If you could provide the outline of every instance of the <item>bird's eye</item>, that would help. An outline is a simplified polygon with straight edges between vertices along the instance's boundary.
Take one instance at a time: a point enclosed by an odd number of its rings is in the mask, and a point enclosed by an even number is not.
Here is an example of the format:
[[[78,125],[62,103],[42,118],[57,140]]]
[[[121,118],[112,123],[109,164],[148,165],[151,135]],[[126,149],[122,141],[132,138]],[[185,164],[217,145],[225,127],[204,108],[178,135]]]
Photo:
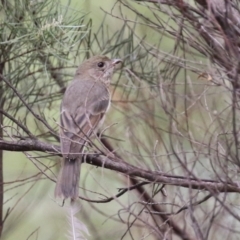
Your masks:
[[[105,64],[104,63],[104,62],[99,62],[98,65],[98,67],[102,68],[102,66],[103,68]]]

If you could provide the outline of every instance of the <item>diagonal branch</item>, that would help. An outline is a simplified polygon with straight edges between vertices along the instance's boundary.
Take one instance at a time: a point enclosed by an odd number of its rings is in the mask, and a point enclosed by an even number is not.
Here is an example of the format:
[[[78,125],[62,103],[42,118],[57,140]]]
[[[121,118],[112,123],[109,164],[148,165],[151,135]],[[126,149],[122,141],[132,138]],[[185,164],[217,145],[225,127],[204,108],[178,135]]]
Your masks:
[[[182,187],[200,190],[206,190],[212,192],[236,192],[240,193],[240,188],[236,182],[229,182],[219,181],[207,179],[200,179],[181,176],[166,174],[162,172],[146,170],[139,167],[134,166],[122,161],[120,162],[113,161],[108,157],[96,155],[88,155],[86,159],[86,163],[90,164],[123,173],[131,177],[139,177],[155,183],[160,183],[168,185],[180,186]],[[0,140],[0,150],[15,151],[38,151],[50,153],[61,156],[59,146],[46,143],[37,140],[33,140],[28,140],[11,141]]]

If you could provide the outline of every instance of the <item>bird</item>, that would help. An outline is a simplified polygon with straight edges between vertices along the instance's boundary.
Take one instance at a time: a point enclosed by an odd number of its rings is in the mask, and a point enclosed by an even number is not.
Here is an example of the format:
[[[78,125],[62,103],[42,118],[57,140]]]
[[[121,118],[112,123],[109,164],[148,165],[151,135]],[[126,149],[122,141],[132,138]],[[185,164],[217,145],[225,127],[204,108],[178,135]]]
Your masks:
[[[61,162],[61,168],[57,180],[55,191],[55,197],[59,197],[65,199],[69,198],[72,200],[77,200],[79,193],[79,188],[80,168],[83,161],[84,151],[85,146],[87,146],[92,138],[96,137],[96,132],[103,121],[106,113],[109,109],[111,96],[110,91],[110,84],[115,67],[123,61],[120,59],[111,59],[106,56],[93,56],[81,64],[77,69],[74,78],[65,91],[60,108],[60,135],[61,151],[63,158]]]

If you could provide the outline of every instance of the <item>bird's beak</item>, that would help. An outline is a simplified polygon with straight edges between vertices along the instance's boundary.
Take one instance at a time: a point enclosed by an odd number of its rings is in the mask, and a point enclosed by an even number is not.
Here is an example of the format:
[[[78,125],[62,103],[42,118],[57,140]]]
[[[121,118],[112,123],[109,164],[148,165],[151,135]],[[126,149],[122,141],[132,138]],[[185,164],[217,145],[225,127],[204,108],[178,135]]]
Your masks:
[[[118,64],[124,62],[120,59],[112,59],[112,65],[116,66]]]

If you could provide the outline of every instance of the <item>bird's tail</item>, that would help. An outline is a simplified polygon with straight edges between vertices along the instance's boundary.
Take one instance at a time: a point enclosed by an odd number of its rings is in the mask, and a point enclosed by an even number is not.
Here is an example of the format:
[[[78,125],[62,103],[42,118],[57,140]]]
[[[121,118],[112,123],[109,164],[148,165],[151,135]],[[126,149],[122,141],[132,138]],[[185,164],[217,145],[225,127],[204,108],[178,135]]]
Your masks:
[[[81,159],[78,158],[74,159],[70,159],[66,158],[63,160],[63,164],[61,168],[60,173],[58,177],[56,186],[55,191],[55,197],[58,197],[66,199],[66,198],[77,199],[79,191],[78,187],[80,175],[80,171]]]

